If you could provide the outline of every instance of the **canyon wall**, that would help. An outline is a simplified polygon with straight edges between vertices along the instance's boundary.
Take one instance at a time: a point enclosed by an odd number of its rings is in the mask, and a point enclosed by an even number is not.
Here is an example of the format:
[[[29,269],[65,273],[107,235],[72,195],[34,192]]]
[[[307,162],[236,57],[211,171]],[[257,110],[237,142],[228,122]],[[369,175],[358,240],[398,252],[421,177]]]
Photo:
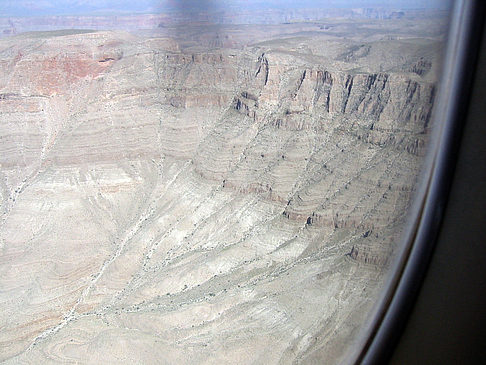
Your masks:
[[[334,49],[333,62],[323,61],[316,52],[303,54],[290,47],[266,42],[239,49],[214,49],[203,52],[182,52],[174,39],[137,37],[124,32],[81,32],[77,34],[50,33],[9,38],[0,41],[0,304],[0,359],[8,363],[210,363],[337,363],[364,323],[392,259],[416,185],[417,174],[427,143],[431,111],[435,93],[434,60],[426,54],[437,43],[418,43],[412,55],[401,55],[407,64],[384,68],[374,64],[373,53],[388,45],[370,43],[365,46],[326,40],[323,45]],[[362,69],[350,65],[361,62]]]

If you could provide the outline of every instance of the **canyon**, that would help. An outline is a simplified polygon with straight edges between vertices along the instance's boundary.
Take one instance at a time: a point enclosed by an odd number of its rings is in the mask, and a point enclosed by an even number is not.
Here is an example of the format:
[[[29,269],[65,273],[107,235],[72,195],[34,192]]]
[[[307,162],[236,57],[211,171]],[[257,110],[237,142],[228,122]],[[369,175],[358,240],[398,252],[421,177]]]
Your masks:
[[[380,292],[398,246],[428,144],[444,32],[427,19],[358,20],[330,19],[289,24],[241,25],[188,24],[182,33],[178,25],[130,32],[119,30],[62,30],[26,33],[0,39],[0,360],[7,364],[69,363],[248,364],[339,363],[356,340]]]

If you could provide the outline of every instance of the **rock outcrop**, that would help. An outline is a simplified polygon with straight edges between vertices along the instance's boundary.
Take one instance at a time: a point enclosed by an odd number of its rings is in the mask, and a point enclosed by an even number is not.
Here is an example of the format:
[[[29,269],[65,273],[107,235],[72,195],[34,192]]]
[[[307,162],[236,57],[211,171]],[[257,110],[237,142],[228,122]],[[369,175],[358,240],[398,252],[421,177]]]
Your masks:
[[[386,272],[414,192],[418,169],[425,150],[435,92],[434,59],[428,56],[429,44],[417,46],[413,55],[403,54],[409,66],[398,64],[380,71],[369,59],[385,45],[371,42],[364,49],[334,40],[322,42],[337,61],[325,63],[316,50],[311,56],[280,46],[279,40],[240,49],[181,50],[177,42],[166,38],[144,38],[121,32],[93,32],[77,34],[11,38],[0,41],[0,313],[0,359],[8,363],[97,363],[101,358],[110,363],[227,363],[280,363],[337,361],[365,319]],[[354,57],[360,58],[360,70],[345,66]]]

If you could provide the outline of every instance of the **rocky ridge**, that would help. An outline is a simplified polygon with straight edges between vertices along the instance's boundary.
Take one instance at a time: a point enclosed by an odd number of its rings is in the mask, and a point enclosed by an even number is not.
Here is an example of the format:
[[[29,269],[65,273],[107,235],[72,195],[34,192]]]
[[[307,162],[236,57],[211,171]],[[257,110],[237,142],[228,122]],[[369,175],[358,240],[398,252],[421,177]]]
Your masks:
[[[52,33],[39,37],[8,38],[0,41],[0,194],[1,202],[0,245],[1,360],[10,363],[96,363],[101,357],[111,363],[278,363],[338,361],[366,318],[402,229],[427,141],[431,110],[435,95],[434,60],[427,52],[435,42],[407,41],[416,45],[413,54],[404,55],[405,63],[383,68],[373,62],[385,42],[362,44],[325,39],[334,61],[325,63],[319,53],[298,51],[310,47],[305,39],[266,42],[239,49],[213,49],[202,52],[181,51],[177,42],[168,38],[144,38],[121,32],[94,32],[64,35]]]

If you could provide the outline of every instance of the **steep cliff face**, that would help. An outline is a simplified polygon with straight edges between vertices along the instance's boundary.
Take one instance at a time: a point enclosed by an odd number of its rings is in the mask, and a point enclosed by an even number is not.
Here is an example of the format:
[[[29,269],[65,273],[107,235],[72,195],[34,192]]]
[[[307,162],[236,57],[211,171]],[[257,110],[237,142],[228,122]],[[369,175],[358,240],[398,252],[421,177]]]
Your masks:
[[[263,110],[274,107],[276,125],[280,128],[294,129],[328,128],[329,124],[342,125],[342,127],[353,131],[359,139],[363,138],[368,142],[385,146],[392,144],[398,148],[405,149],[414,154],[421,154],[420,148],[424,147],[424,138],[429,120],[435,93],[435,86],[431,83],[420,82],[410,75],[383,73],[361,74],[351,74],[343,72],[309,68],[304,65],[297,67],[289,65],[285,68],[280,65],[270,72],[269,61],[263,53],[256,75],[257,81],[259,72],[263,70],[263,87],[256,89],[258,97],[248,98],[249,93],[244,91],[234,101],[234,107],[249,116],[257,117],[259,107]],[[313,124],[312,114],[318,116],[322,122],[322,126]],[[268,80],[270,73],[272,80]],[[407,140],[407,136],[413,140]]]
[[[389,262],[414,190],[418,168],[426,146],[435,85],[427,73],[433,61],[418,55],[413,66],[370,72],[343,67],[268,44],[239,49],[223,49],[200,52],[181,52],[171,39],[141,39],[125,33],[97,32],[73,35],[1,40],[0,47],[0,191],[2,218],[0,224],[0,358],[9,363],[27,363],[77,361],[94,364],[102,358],[115,362],[156,363],[162,358],[169,363],[287,363],[338,360],[363,321]],[[336,54],[350,51],[346,43]],[[359,56],[373,55],[374,47]]]

